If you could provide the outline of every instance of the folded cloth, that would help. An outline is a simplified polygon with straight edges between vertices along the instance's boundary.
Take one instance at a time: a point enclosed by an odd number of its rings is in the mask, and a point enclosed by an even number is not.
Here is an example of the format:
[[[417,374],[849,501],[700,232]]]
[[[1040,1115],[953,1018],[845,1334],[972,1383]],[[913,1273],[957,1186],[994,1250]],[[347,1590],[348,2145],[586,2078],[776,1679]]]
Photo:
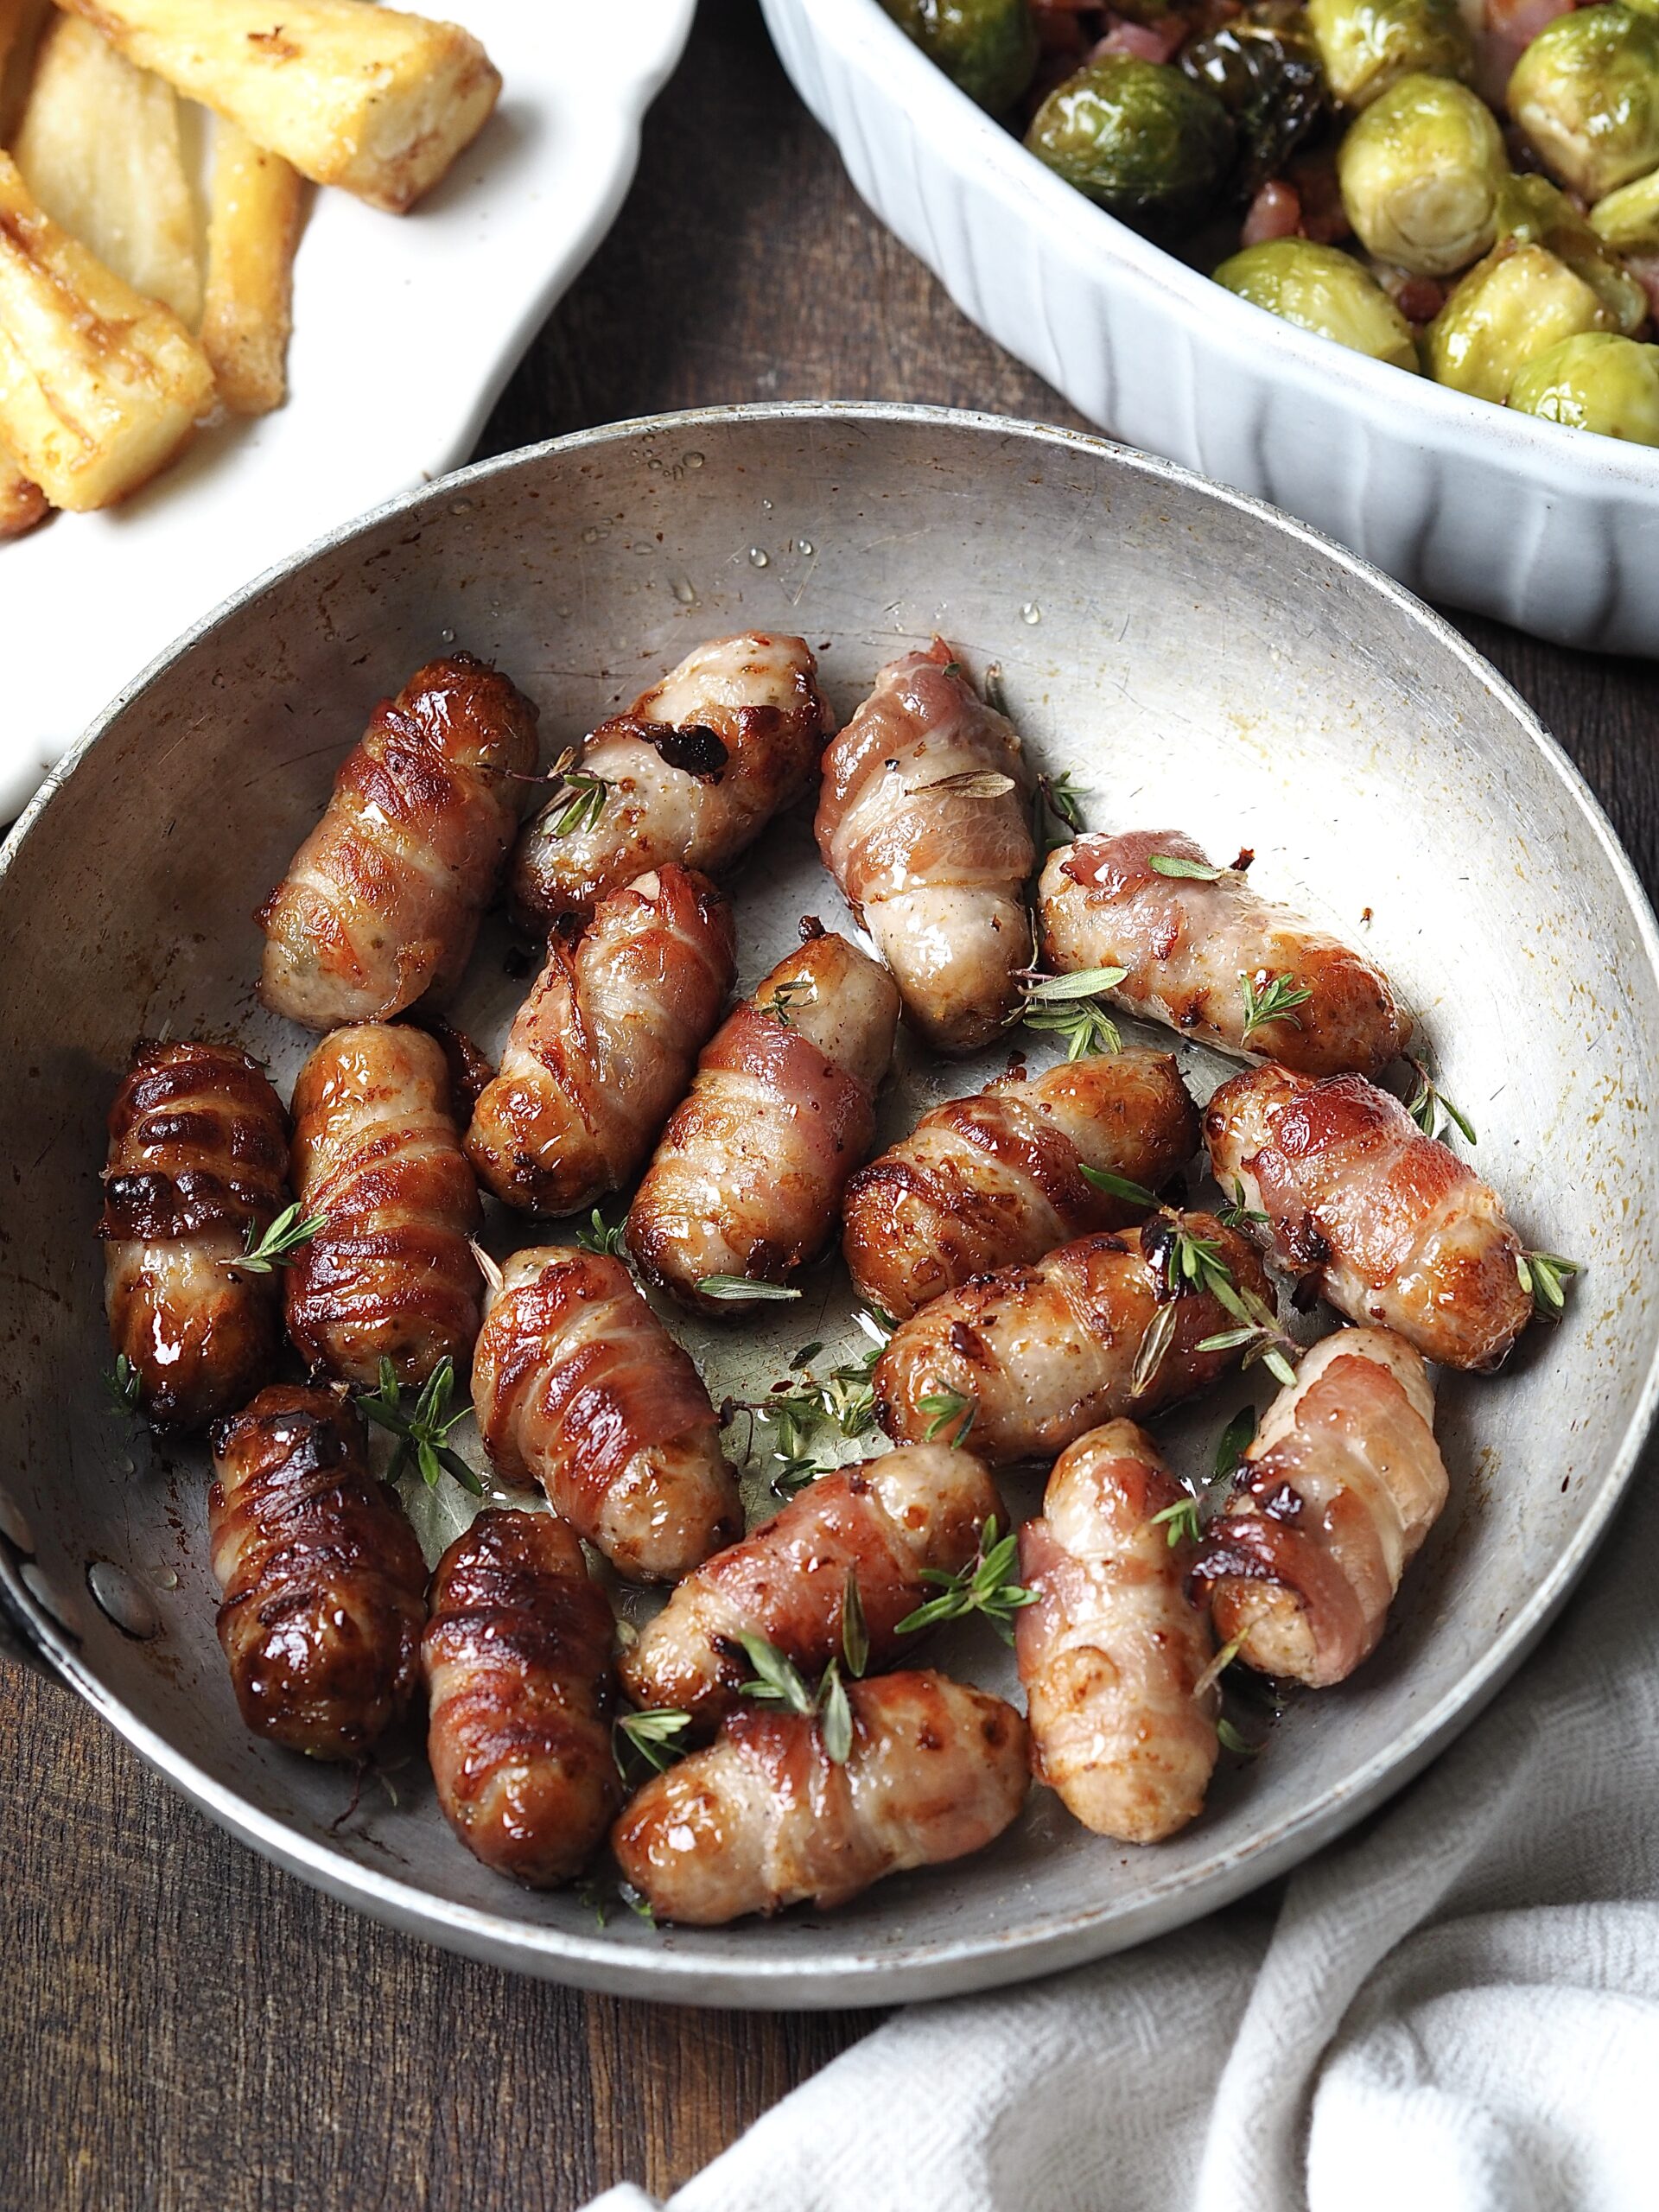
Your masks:
[[[1567,1613],[1511,1687],[1416,1783],[1274,1892],[1121,1956],[1013,1991],[907,2008],[794,2092],[671,2199],[671,2212],[1655,2212],[1659,2189],[1659,1460],[1653,1460]],[[650,2212],[652,2199],[627,2186],[599,2198],[589,2212]]]

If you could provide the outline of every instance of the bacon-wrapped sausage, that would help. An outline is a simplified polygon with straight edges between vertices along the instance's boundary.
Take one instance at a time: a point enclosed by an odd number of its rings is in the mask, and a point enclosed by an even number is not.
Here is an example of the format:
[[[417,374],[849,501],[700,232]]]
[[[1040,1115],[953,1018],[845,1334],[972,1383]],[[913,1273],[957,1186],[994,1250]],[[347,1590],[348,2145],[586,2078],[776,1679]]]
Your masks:
[[[1132,1015],[1161,1022],[1227,1053],[1268,1058],[1317,1076],[1356,1070],[1374,1077],[1403,1049],[1412,1025],[1382,973],[1355,950],[1290,911],[1262,899],[1242,871],[1225,868],[1212,880],[1161,874],[1152,864],[1154,855],[1204,868],[1210,866],[1198,844],[1179,830],[1086,836],[1049,856],[1039,888],[1044,960],[1058,973],[1121,966],[1128,972],[1107,996]],[[1306,993],[1276,1017],[1250,1023],[1244,982],[1253,986],[1258,1007],[1278,978],[1281,998]]]
[[[1038,1599],[1014,1617],[1016,1649],[1032,1738],[1033,1768],[1087,1828],[1126,1842],[1149,1843],[1166,1839],[1197,1817],[1217,1758],[1218,1694],[1213,1685],[1194,1696],[1214,1649],[1208,1620],[1184,1588],[1195,1548],[1188,1541],[1172,1545],[1158,1516],[1185,1497],[1148,1436],[1131,1422],[1117,1420],[1077,1440],[1059,1458],[1047,1482],[1042,1517],[1027,1523],[1020,1536],[1020,1579]]]
[[[405,1713],[418,1685],[420,1639],[425,1618],[426,1569],[417,1541],[393,1490],[370,1476],[362,1422],[342,1393],[275,1385],[218,1426],[213,1437],[216,1477],[208,1494],[208,1525],[213,1568],[223,1596],[216,1623],[243,1718],[251,1731],[317,1758],[348,1758],[362,1755]]]
[[[807,1676],[817,1677],[841,1648],[843,1604],[853,1579],[868,1632],[871,1669],[890,1667],[903,1648],[896,1625],[930,1595],[923,1568],[955,1573],[975,1556],[985,1521],[1000,1511],[998,1497],[982,1465],[965,1450],[925,1445],[899,1449],[861,1464],[822,1475],[763,1528],[706,1561],[684,1580],[619,1664],[625,1688],[638,1705],[684,1709],[710,1726],[734,1704],[738,1688],[753,1673],[737,1637],[749,1631],[776,1645]]]
[[[944,1052],[968,1052],[992,1040],[1019,1002],[1018,974],[1031,960],[1031,933],[1024,890],[1036,858],[1029,824],[1030,774],[1013,726],[979,698],[941,639],[929,650],[906,655],[880,671],[872,693],[826,751],[816,829],[822,857],[871,933],[899,986],[907,1015],[925,1040]]]
[[[1500,1366],[1533,1310],[1516,1265],[1523,1250],[1495,1192],[1446,1146],[1425,1135],[1397,1099],[1357,1075],[1319,1082],[1271,1065],[1235,1077],[1214,1093],[1204,1124],[1214,1173],[1225,1188],[1239,1188],[1249,1208],[1268,1216],[1258,1234],[1279,1264],[1314,1285],[1329,1303],[1355,1322],[1374,1322],[1400,1332],[1427,1359],[1460,1369],[1487,1372]]]
[[[899,1321],[974,1274],[1035,1260],[1060,1244],[1090,1232],[1128,1225],[1149,1210],[1090,1182],[1086,1169],[1124,1178],[1155,1192],[1198,1150],[1199,1121],[1172,1055],[1145,1050],[1059,1064],[1035,1079],[1003,1076],[975,1096],[947,1103],[925,1116],[912,1134],[852,1179],[843,1211],[843,1251],[858,1294]]]
[[[239,1051],[206,1043],[140,1041],[109,1116],[110,1146],[99,1234],[105,1242],[106,1301],[111,1341],[137,1374],[139,1402],[158,1432],[191,1433],[245,1401],[270,1376],[280,1349],[279,1294],[276,1274],[243,1274],[233,1266],[250,1236],[259,1237],[286,1204],[287,1127],[281,1104],[258,1065]]]
[[[868,1154],[874,1131],[874,1096],[892,1055],[899,1001],[888,975],[840,936],[822,933],[774,968],[747,1001],[734,1010],[702,1052],[692,1090],[671,1119],[630,1209],[628,1247],[649,1279],[690,1306],[730,1313],[734,1308],[701,1292],[705,1279],[737,1277],[781,1284],[817,1255],[831,1235],[848,1179]]]
[[[534,1887],[554,1887],[575,1876],[603,1836],[622,1796],[611,1748],[613,1613],[589,1575],[578,1540],[554,1515],[490,1509],[480,1514],[444,1554],[434,1573],[422,1658],[429,1700],[429,1754],[441,1806],[461,1842],[487,1866]]]
[[[366,1025],[336,1031],[318,1045],[299,1076],[294,1093],[293,1180],[302,1210],[324,1222],[287,1271],[287,1326],[308,1365],[349,1382],[373,1383],[381,1357],[391,1358],[400,1383],[419,1385],[448,1354],[464,1376],[480,1320],[482,1281],[468,1242],[482,1225],[477,1189],[450,1111],[448,1066],[440,1042],[412,1027]]]
[[[690,1357],[671,1340],[619,1260],[569,1248],[552,1247],[523,1250],[507,1262],[477,1344],[472,1385],[480,1430],[493,1464],[504,1481],[528,1489],[538,1481],[556,1510],[628,1577],[675,1580],[742,1532],[743,1516],[734,1474],[720,1449],[718,1418]]]
[[[817,687],[816,658],[799,637],[748,633],[704,643],[623,713],[599,727],[582,748],[582,772],[603,783],[605,801],[598,814],[560,836],[557,825],[571,807],[569,791],[556,795],[524,832],[513,862],[510,889],[515,917],[527,928],[543,930],[563,914],[586,915],[606,893],[669,861],[713,874],[726,868],[752,843],[770,819],[810,790],[833,717]]]
[[[852,1749],[844,1766],[830,1761],[815,1719],[747,1705],[728,1715],[715,1743],[658,1777],[633,1796],[613,1831],[612,1844],[624,1874],[662,1919],[708,1926],[811,1899],[821,1910],[840,1905],[886,1874],[959,1858],[985,1847],[1013,1822],[1027,1790],[1026,1723],[1004,1701],[928,1671],[895,1673],[847,1686],[854,1719]]]
[[[1401,1337],[1384,1330],[1343,1328],[1306,1354],[1296,1378],[1274,1402],[1243,1462],[1225,1513],[1211,1523],[1192,1575],[1195,1586],[1208,1589],[1218,1634],[1241,1640],[1239,1656],[1251,1667],[1320,1688],[1344,1680],[1376,1649],[1403,1573],[1446,1503],[1448,1478],[1433,1431],[1433,1398],[1421,1357]]]
[[[895,1331],[874,1372],[875,1398],[881,1426],[897,1441],[966,1440],[994,1467],[1025,1459],[1050,1458],[1105,1420],[1154,1412],[1204,1389],[1239,1357],[1237,1351],[1198,1351],[1204,1339],[1233,1330],[1236,1321],[1210,1291],[1187,1284],[1171,1266],[1172,1217],[1160,1215],[1142,1227],[1081,1239],[1050,1254],[1034,1267],[1008,1268],[968,1282],[936,1300]],[[1179,1217],[1179,1228],[1192,1237],[1213,1242],[1236,1287],[1266,1299],[1268,1282],[1251,1246],[1210,1215],[1193,1212]],[[1173,1299],[1174,1322],[1160,1357],[1137,1378],[1136,1370],[1154,1320]]]
[[[602,899],[589,925],[574,947],[555,932],[537,986],[512,1023],[498,1075],[479,1097],[467,1138],[467,1152],[483,1182],[503,1201],[530,1213],[557,1217],[588,1207],[632,1179],[689,1083],[696,1056],[714,1027],[735,976],[734,934],[730,906],[707,879],[670,863]]]
[[[458,982],[474,944],[481,914],[499,887],[537,759],[537,709],[505,676],[464,652],[422,667],[395,701],[381,702],[337,775],[330,804],[257,918],[266,936],[259,995],[272,1010],[313,1029],[389,1018],[428,994],[439,1000]]]

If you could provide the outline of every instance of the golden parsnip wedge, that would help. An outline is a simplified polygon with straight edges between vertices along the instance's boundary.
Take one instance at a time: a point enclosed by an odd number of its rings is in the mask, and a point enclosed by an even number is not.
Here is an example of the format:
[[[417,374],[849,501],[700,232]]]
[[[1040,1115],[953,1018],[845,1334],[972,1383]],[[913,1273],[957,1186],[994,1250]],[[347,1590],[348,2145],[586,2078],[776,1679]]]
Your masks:
[[[240,415],[259,414],[281,406],[286,393],[285,359],[291,324],[291,272],[302,222],[303,181],[288,161],[256,145],[238,125],[218,119],[213,143],[206,302],[200,334],[225,406]]]
[[[140,295],[54,223],[34,200],[10,157],[0,152],[0,439],[54,505],[83,511],[111,505],[137,487],[169,459],[214,402],[213,381],[206,355],[170,309]]]
[[[20,537],[35,526],[51,509],[40,487],[30,480],[9,454],[0,450],[0,542]]]
[[[316,182],[340,186],[391,212],[403,213],[436,182],[490,115],[500,90],[500,79],[479,41],[461,28],[354,0],[60,0],[67,11],[86,18],[134,61],[221,114]]]
[[[201,312],[201,279],[195,211],[181,154],[177,99],[169,84],[127,61],[86,22],[60,16],[42,41],[13,153],[29,192],[48,215],[139,292],[168,304],[188,327],[195,324]]]

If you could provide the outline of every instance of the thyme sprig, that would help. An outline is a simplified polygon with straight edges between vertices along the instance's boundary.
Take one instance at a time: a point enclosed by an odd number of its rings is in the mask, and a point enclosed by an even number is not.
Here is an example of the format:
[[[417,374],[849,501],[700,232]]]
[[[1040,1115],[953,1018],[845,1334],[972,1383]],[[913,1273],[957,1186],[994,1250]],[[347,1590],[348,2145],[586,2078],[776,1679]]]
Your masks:
[[[1094,1188],[1129,1203],[1154,1209],[1159,1205],[1157,1195],[1134,1180],[1109,1170],[1099,1169],[1079,1161],[1080,1171],[1084,1179]]]
[[[941,1385],[917,1400],[918,1410],[931,1416],[924,1434],[924,1441],[935,1442],[947,1427],[957,1424],[949,1440],[953,1446],[963,1446],[977,1418],[978,1404],[976,1397]]]
[[[1426,1060],[1412,1055],[1408,1061],[1415,1076],[1416,1086],[1406,1109],[1424,1134],[1433,1139],[1440,1139],[1447,1126],[1455,1127],[1471,1146],[1478,1144],[1477,1134],[1471,1122],[1440,1089]]]
[[[939,794],[974,798],[996,798],[1015,790],[1014,779],[1002,772],[982,768],[961,771],[909,787],[907,795]]]
[[[925,1602],[896,1624],[899,1635],[910,1634],[975,1613],[982,1615],[1005,1643],[1013,1643],[1012,1614],[1036,1601],[1037,1593],[1014,1580],[1018,1539],[1014,1529],[1000,1536],[996,1517],[991,1515],[984,1524],[976,1556],[955,1574],[936,1568],[920,1569],[921,1579],[940,1587],[940,1595]]]
[[[1199,861],[1180,855],[1155,853],[1148,855],[1147,864],[1154,872],[1166,878],[1214,882],[1226,871],[1208,862]]]
[[[1198,1499],[1191,1496],[1185,1496],[1151,1516],[1151,1526],[1165,1526],[1167,1546],[1173,1549],[1184,1541],[1197,1542],[1203,1533]]]
[[[626,1219],[607,1225],[600,1207],[592,1209],[588,1224],[575,1231],[574,1242],[579,1249],[599,1256],[613,1256],[626,1262],[629,1256],[626,1241]]]
[[[798,1007],[816,1001],[817,989],[814,979],[810,976],[790,977],[779,986],[772,996],[758,1011],[772,1018],[785,1029],[792,1028],[791,1014]]]
[[[748,1300],[780,1302],[798,1300],[804,1295],[798,1287],[729,1274],[711,1274],[699,1280],[696,1287],[705,1296],[717,1301]]]
[[[1312,990],[1297,983],[1291,975],[1259,970],[1253,976],[1239,970],[1245,1015],[1240,1042],[1247,1042],[1257,1029],[1279,1021],[1287,1021],[1294,1027],[1301,1027],[1294,1009],[1311,1001]]]
[[[290,1265],[302,1246],[314,1238],[327,1224],[327,1217],[321,1214],[304,1216],[297,1201],[278,1213],[262,1234],[257,1233],[255,1223],[247,1224],[243,1254],[224,1264],[238,1274],[269,1274],[275,1268]]]
[[[739,1686],[740,1694],[755,1702],[793,1713],[815,1720],[827,1756],[835,1764],[846,1764],[853,1740],[853,1718],[839,1661],[832,1657],[815,1688],[810,1689],[793,1662],[766,1639],[751,1631],[739,1631],[738,1638],[754,1671],[752,1679]]]
[[[1244,1406],[1237,1411],[1225,1427],[1218,1440],[1214,1462],[1214,1477],[1217,1483],[1230,1483],[1255,1434],[1258,1419],[1253,1407]]]
[[[136,1417],[141,1410],[142,1375],[137,1366],[124,1351],[117,1355],[111,1369],[105,1371],[103,1382],[111,1402],[111,1410],[127,1417]]]
[[[1529,1251],[1517,1256],[1516,1268],[1522,1287],[1533,1297],[1535,1316],[1547,1320],[1560,1320],[1565,1310],[1564,1281],[1583,1273],[1583,1265],[1564,1256],[1543,1251]]]
[[[1084,831],[1080,794],[1074,788],[1071,770],[1057,775],[1044,773],[1038,776],[1033,810],[1033,837],[1040,855],[1044,856],[1066,845]]]
[[[450,1433],[472,1409],[469,1401],[449,1411],[455,1380],[454,1360],[447,1353],[428,1377],[411,1408],[404,1404],[404,1393],[390,1358],[379,1360],[378,1390],[356,1394],[355,1402],[359,1412],[373,1424],[392,1433],[397,1440],[388,1470],[388,1479],[395,1480],[412,1461],[429,1487],[435,1489],[446,1471],[470,1495],[483,1496],[483,1484],[464,1459],[447,1443]]]
[[[1267,1224],[1271,1217],[1264,1211],[1249,1207],[1241,1181],[1236,1178],[1230,1184],[1230,1198],[1215,1209],[1216,1218],[1224,1226],[1236,1230],[1243,1230],[1252,1224]]]
[[[691,1725],[691,1714],[678,1709],[650,1709],[620,1714],[613,1724],[613,1756],[619,1773],[626,1783],[632,1783],[635,1761],[643,1761],[651,1770],[661,1773],[676,1762],[686,1747],[677,1740]]]
[[[1155,1225],[1149,1254],[1163,1292],[1160,1308],[1144,1333],[1131,1380],[1137,1395],[1148,1386],[1174,1338],[1176,1300],[1196,1292],[1211,1295],[1239,1325],[1203,1338],[1194,1348],[1203,1352],[1243,1349],[1245,1367],[1259,1359],[1282,1384],[1294,1382],[1294,1370],[1287,1355],[1299,1349],[1281,1327],[1274,1310],[1255,1291],[1237,1285],[1218,1241],[1196,1236],[1170,1215]]]
[[[771,1485],[779,1495],[791,1496],[835,1464],[820,1452],[823,1431],[830,1427],[842,1440],[855,1440],[871,1434],[875,1426],[874,1371],[894,1325],[888,1316],[875,1311],[861,1311],[854,1318],[872,1341],[870,1350],[838,1364],[822,1378],[812,1372],[813,1363],[824,1350],[822,1341],[804,1346],[790,1363],[791,1372],[802,1379],[758,1401],[728,1401],[722,1413],[728,1421],[741,1412],[751,1417],[750,1449],[754,1421],[765,1422],[772,1432],[772,1456],[779,1464]]]
[[[1128,972],[1123,967],[1102,967],[1058,976],[1034,969],[1023,971],[1024,997],[1012,1020],[1033,1030],[1057,1034],[1065,1039],[1068,1061],[1100,1052],[1117,1053],[1122,1048],[1122,1035],[1099,996],[1122,982]]]
[[[603,778],[577,769],[578,749],[568,747],[558,757],[550,773],[556,789],[542,812],[542,820],[556,815],[550,824],[553,836],[563,838],[595,826],[602,816],[609,794],[609,785]]]

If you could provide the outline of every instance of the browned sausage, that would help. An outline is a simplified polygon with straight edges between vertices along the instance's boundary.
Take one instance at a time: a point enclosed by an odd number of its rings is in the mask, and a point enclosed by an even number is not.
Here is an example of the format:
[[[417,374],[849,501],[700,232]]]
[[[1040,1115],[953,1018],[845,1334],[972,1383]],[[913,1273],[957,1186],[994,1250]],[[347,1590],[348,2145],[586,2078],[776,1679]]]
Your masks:
[[[610,1742],[613,1618],[609,1605],[590,1578],[575,1535],[553,1515],[491,1509],[480,1514],[443,1554],[434,1573],[422,1659],[429,1699],[429,1754],[441,1805],[459,1838],[486,1866],[534,1887],[553,1887],[574,1877],[602,1838],[622,1796]]]
[[[216,1622],[243,1718],[251,1731],[317,1758],[350,1758],[365,1753],[406,1711],[418,1685],[420,1639],[425,1618],[426,1568],[414,1534],[393,1491],[370,1476],[361,1421],[342,1394],[276,1385],[219,1426],[213,1439],[216,1478],[209,1492],[208,1517],[213,1568],[224,1597]]]
[[[442,1047],[431,1036],[407,1026],[366,1025],[336,1031],[319,1044],[300,1074],[294,1094],[293,1184],[306,1213],[322,1215],[325,1223],[287,1271],[287,1319],[295,1344],[312,1367],[350,1382],[373,1383],[381,1357],[390,1358],[401,1384],[422,1383],[447,1355],[464,1377],[480,1323],[482,1281],[468,1243],[482,1224],[477,1191],[450,1109],[448,1068]]]
[[[467,1139],[467,1151],[482,1181],[504,1202],[534,1214],[554,1217],[585,1209],[632,1179],[688,1085],[696,1054],[713,1030],[734,979],[734,934],[730,906],[707,879],[668,863],[601,899],[586,931],[574,946],[556,932],[537,983],[513,1023],[497,1076],[479,1097]]]
[[[395,701],[382,702],[339,772],[329,805],[257,918],[266,936],[259,995],[273,1010],[314,1029],[389,1018],[428,994],[439,1000],[460,982],[485,908],[498,889],[537,760],[537,709],[506,677],[464,652],[422,667]]]
[[[848,1686],[854,1721],[852,1749],[844,1766],[830,1761],[816,1719],[747,1705],[728,1716],[715,1743],[656,1777],[631,1800],[613,1832],[613,1846],[624,1874],[662,1919],[708,1926],[811,1899],[821,1910],[840,1905],[886,1874],[963,1857],[988,1845],[1017,1817],[1027,1789],[1026,1726],[1019,1713],[1001,1700],[929,1671],[897,1673]]]
[[[1155,1193],[1198,1150],[1199,1120],[1170,1053],[1128,1051],[1060,1064],[1036,1078],[1003,1076],[974,1097],[949,1102],[925,1116],[910,1135],[852,1179],[843,1211],[843,1250],[857,1294],[899,1321],[974,1274],[1036,1260],[1064,1242],[1144,1218],[1150,1207],[1103,1190],[1088,1179],[1088,1169],[1124,1178]]]
[[[137,1373],[140,1403],[158,1431],[194,1432],[246,1399],[270,1377],[281,1344],[279,1276],[238,1272],[233,1264],[251,1238],[257,1242],[286,1204],[287,1127],[281,1104],[259,1065],[240,1052],[211,1044],[143,1040],[111,1111],[109,1158],[99,1232],[105,1245],[106,1302],[112,1344]]]

